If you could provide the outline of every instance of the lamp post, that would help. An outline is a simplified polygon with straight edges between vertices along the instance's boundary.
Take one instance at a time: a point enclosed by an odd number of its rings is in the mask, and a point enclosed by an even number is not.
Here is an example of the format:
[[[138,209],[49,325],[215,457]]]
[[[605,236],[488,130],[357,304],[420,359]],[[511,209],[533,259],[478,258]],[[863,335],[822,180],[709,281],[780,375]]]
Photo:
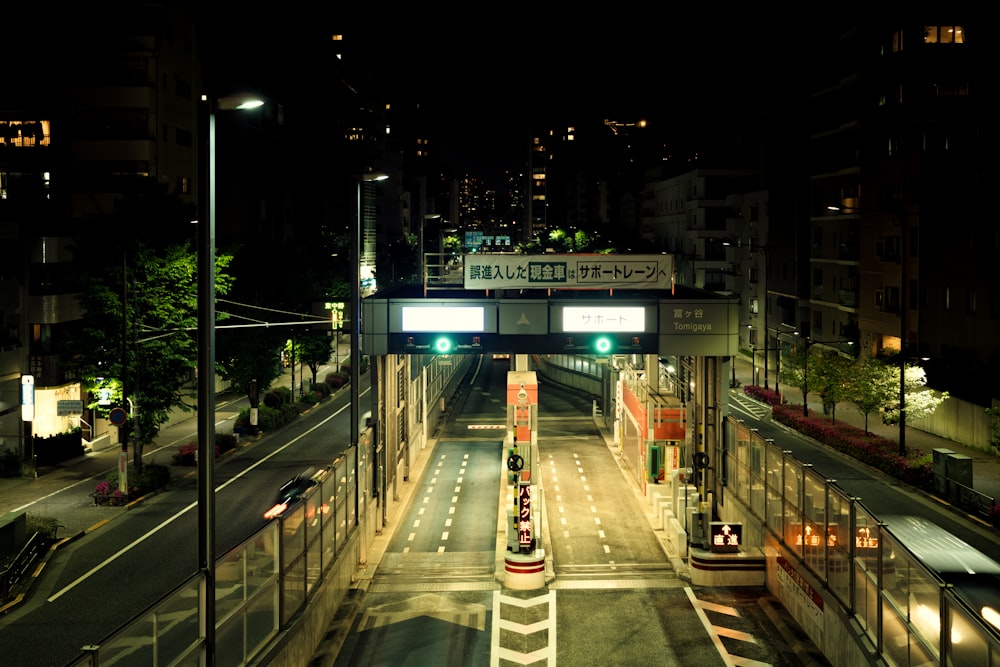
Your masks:
[[[426,297],[427,268],[426,264],[425,241],[424,237],[425,227],[428,221],[442,218],[440,214],[425,214],[421,222],[419,232],[419,249],[420,257],[421,283]]]
[[[748,255],[752,261],[754,250],[764,254],[765,258],[762,271],[763,277],[763,317],[764,323],[763,330],[765,335],[764,357],[764,390],[769,389],[769,354],[771,350],[769,343],[769,304],[767,280],[769,261],[767,257],[768,247],[760,243],[755,244],[756,238],[746,240]],[[723,246],[741,248],[744,244],[744,240],[740,238],[735,240],[727,240],[722,242]],[[754,355],[752,367],[752,382],[757,385],[756,358]],[[751,317],[756,320],[755,313],[751,313]],[[751,329],[753,325],[748,325]]]
[[[202,157],[201,164],[207,167],[205,176],[201,180],[206,187],[200,195],[202,206],[197,234],[198,246],[197,270],[198,274],[197,311],[198,329],[198,408],[197,412],[198,454],[198,481],[199,569],[204,575],[205,586],[202,596],[203,611],[202,617],[206,664],[212,666],[215,662],[215,506],[214,483],[215,431],[215,293],[216,155],[216,112],[220,110],[251,109],[263,106],[263,100],[247,95],[235,95],[212,100],[203,95],[199,111],[201,129],[208,140],[201,142]]]
[[[906,312],[908,308],[907,297],[907,288],[908,274],[907,270],[908,252],[908,231],[905,210],[901,207],[899,211],[868,211],[870,212],[894,215],[900,230],[900,276],[899,299],[900,318],[899,347],[899,365],[900,375],[898,391],[899,399],[898,452],[901,457],[906,457],[906,394],[905,371],[905,356],[907,332],[907,321]],[[827,210],[861,213],[868,209],[854,207],[827,206]]]
[[[781,399],[780,380],[780,367],[782,351],[780,336],[791,333],[798,336],[798,332],[781,331],[779,327],[774,327],[775,334],[776,346],[775,350],[776,354],[775,375],[775,390],[779,403]],[[779,326],[791,326],[783,324]]]
[[[363,220],[362,193],[364,184],[388,179],[388,175],[381,172],[365,172],[360,175],[357,182],[356,220],[353,247],[351,291],[350,377],[351,396],[350,425],[351,432],[350,443],[355,451],[355,525],[360,525],[361,497],[361,488],[360,469],[361,453],[359,449],[360,421],[360,335],[361,313],[361,269]]]

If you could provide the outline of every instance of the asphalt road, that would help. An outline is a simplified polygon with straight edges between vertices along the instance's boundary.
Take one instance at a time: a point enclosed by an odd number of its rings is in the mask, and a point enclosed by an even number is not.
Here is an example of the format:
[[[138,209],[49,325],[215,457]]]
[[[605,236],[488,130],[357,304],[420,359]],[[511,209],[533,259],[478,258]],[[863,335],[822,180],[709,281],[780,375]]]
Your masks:
[[[590,417],[590,398],[543,384],[539,394],[537,478],[543,498],[533,497],[533,510],[544,508],[542,546],[551,553],[551,572],[543,588],[525,591],[505,587],[505,508],[514,502],[498,434],[469,429],[505,421],[507,364],[487,361],[465,394],[463,406],[441,432],[422,476],[366,591],[350,602],[356,609],[344,644],[336,655],[319,652],[310,665],[508,665],[546,662],[565,665],[624,664],[689,665],[780,665],[825,664],[780,606],[764,589],[694,589],[673,567],[649,523],[635,491]],[[492,487],[489,497],[468,487],[473,484]]]

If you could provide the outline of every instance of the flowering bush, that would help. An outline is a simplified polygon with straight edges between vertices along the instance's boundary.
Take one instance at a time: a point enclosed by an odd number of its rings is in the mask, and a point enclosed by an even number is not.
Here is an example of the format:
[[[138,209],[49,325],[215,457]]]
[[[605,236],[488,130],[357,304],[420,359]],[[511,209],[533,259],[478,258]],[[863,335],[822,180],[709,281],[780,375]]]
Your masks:
[[[769,405],[778,405],[782,403],[780,396],[777,391],[763,388],[756,385],[748,385],[744,387],[744,393],[749,397]]]
[[[119,487],[118,470],[113,471],[106,480],[98,482],[92,495],[96,504],[103,505],[120,506],[168,484],[170,480],[169,469],[165,466],[151,463],[143,466],[142,474],[135,474],[130,465],[128,478],[130,482],[127,492],[122,492]]]
[[[906,457],[899,456],[898,443],[842,422],[835,422],[820,416],[803,416],[801,408],[775,404],[772,408],[772,417],[776,421],[864,463],[918,488],[931,489],[933,482],[933,464],[931,458],[918,449],[909,448]]]

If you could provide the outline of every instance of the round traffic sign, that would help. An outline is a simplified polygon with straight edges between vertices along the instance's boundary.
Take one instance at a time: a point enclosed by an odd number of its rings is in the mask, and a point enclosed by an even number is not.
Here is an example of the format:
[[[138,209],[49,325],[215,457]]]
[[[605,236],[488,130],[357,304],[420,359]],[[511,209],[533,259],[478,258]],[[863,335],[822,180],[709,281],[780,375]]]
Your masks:
[[[113,425],[120,426],[126,423],[127,417],[127,412],[122,408],[118,407],[112,409],[109,413],[109,420]]]
[[[519,455],[515,454],[508,457],[507,462],[507,466],[510,471],[516,472],[522,470],[524,463],[523,458]]]

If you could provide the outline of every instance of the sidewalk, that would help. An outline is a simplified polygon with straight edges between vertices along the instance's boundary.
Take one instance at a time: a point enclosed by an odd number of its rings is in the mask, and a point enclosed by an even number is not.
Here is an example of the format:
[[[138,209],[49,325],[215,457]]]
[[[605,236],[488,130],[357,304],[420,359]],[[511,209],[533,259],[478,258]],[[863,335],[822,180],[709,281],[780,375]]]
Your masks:
[[[57,537],[64,539],[84,535],[127,511],[128,507],[97,506],[90,495],[101,481],[117,468],[121,449],[117,444],[56,465],[39,468],[37,477],[0,478],[0,519],[23,513],[56,518],[61,522]],[[173,455],[181,445],[197,441],[197,411],[179,413],[164,426],[153,443],[144,447],[143,462],[172,466]],[[216,433],[232,433],[233,423],[241,408],[248,404],[246,395],[225,391],[216,396]],[[292,387],[291,368],[285,368],[271,386]],[[194,473],[190,467],[173,466],[171,471],[174,478]],[[332,363],[320,369],[317,377],[322,378],[337,366]],[[296,396],[302,383],[297,367],[295,376]],[[131,447],[128,454],[130,462],[133,454]],[[306,380],[311,379],[306,368]]]
[[[993,498],[995,502],[1000,502],[1000,458],[994,452],[977,449],[906,425],[906,445],[908,449],[918,449],[928,456],[936,449],[945,449],[970,458],[972,462],[973,488],[978,492]],[[837,404],[835,416],[837,422],[845,423],[860,429],[865,430],[865,417],[853,404],[842,402]],[[869,415],[867,428],[869,432],[898,443],[899,439],[899,426],[882,423],[879,415]],[[753,384],[751,362],[741,356],[736,359],[736,377],[740,384],[739,388],[729,390],[742,393],[743,387]],[[779,392],[782,398],[790,404],[802,405],[802,391],[798,388],[781,384]],[[808,399],[809,410],[818,414],[823,414],[823,407],[818,394],[810,393]],[[763,369],[758,365],[758,385],[763,386]],[[772,376],[769,383],[769,389],[775,389],[776,385]]]

